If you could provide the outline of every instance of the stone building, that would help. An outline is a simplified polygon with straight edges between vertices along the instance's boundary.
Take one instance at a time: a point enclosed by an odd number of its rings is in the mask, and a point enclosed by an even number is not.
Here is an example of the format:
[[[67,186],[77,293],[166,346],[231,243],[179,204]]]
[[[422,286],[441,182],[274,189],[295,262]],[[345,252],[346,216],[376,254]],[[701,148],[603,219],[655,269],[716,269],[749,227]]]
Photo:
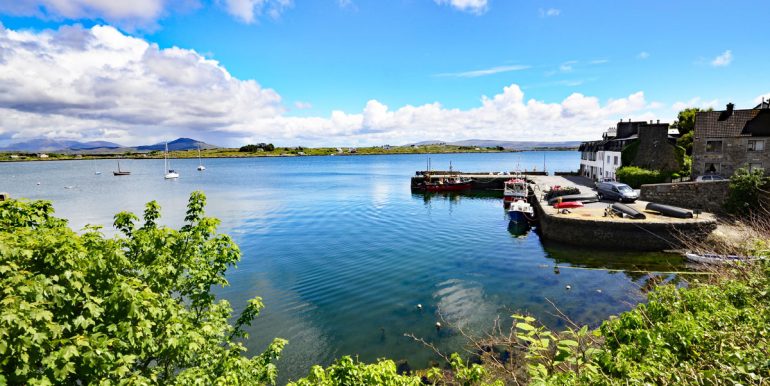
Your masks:
[[[622,152],[625,147],[639,140],[639,148],[632,164],[649,169],[673,171],[679,170],[675,147],[676,138],[669,136],[669,124],[657,122],[629,121],[619,121],[615,127],[611,128],[604,134],[602,140],[582,143],[579,148],[581,152],[581,163],[579,173],[584,176],[596,180],[603,178],[614,179],[616,170],[622,166]]]
[[[732,103],[727,104],[726,109],[722,111],[700,112],[696,114],[694,130],[693,149],[693,176],[713,173],[729,177],[739,168],[744,167],[751,170],[758,169],[764,169],[766,176],[770,170],[770,151],[768,147],[770,140],[770,101],[764,101],[752,109],[735,110]]]

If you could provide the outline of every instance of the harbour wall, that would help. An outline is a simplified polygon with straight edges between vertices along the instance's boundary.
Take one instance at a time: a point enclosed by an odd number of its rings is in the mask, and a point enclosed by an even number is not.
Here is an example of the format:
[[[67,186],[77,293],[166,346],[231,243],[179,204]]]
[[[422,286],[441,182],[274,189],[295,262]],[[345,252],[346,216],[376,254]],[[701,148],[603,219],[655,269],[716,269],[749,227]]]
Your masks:
[[[573,215],[565,215],[555,214],[551,207],[543,208],[541,200],[533,199],[542,238],[578,246],[622,250],[658,251],[681,248],[683,244],[678,237],[695,238],[705,238],[716,229],[716,222],[712,220],[685,222],[646,222],[633,220],[617,221],[603,218],[595,219],[580,218]]]
[[[729,180],[712,181],[669,183],[641,185],[640,200],[670,205],[691,209],[699,209],[703,211],[714,213],[725,213],[724,206],[729,194]]]

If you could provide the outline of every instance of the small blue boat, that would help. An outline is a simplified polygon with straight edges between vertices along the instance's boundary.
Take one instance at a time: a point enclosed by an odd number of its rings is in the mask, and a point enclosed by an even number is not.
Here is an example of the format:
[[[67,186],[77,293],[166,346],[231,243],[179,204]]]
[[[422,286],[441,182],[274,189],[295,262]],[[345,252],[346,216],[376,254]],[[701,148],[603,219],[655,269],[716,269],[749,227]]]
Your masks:
[[[523,200],[516,200],[510,204],[508,211],[508,215],[510,220],[516,222],[524,223],[528,222],[528,218],[532,218],[534,215],[534,211],[531,205],[527,202]]]

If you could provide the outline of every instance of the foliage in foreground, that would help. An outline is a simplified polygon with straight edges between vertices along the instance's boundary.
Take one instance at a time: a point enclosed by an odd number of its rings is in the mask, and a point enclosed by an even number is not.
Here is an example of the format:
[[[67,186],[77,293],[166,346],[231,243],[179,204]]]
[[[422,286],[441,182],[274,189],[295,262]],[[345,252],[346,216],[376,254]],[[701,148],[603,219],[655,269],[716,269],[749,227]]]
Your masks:
[[[124,237],[106,238],[95,228],[87,228],[82,236],[71,231],[63,220],[52,217],[51,203],[10,201],[0,203],[0,279],[2,283],[0,310],[0,384],[260,384],[274,382],[277,373],[273,364],[286,341],[278,339],[263,353],[248,359],[239,339],[246,336],[244,329],[263,307],[259,299],[252,300],[233,326],[229,322],[232,310],[227,301],[216,301],[210,291],[211,285],[226,285],[224,270],[239,259],[239,251],[227,236],[216,234],[217,220],[203,217],[204,196],[195,192],[190,199],[185,224],[179,231],[158,226],[159,206],[149,202],[140,227],[137,217],[127,212],[116,215],[114,224]],[[447,358],[448,369],[436,367],[413,374],[400,374],[390,359],[367,365],[346,356],[325,369],[315,365],[307,376],[293,385],[461,385],[504,384],[567,385],[600,384],[760,384],[770,379],[770,263],[766,260],[753,266],[732,266],[708,283],[691,282],[688,289],[665,285],[650,293],[647,303],[606,321],[596,330],[575,326],[559,333],[545,329],[529,316],[514,315],[509,334],[499,329],[491,341],[473,341],[475,352],[480,354],[484,366],[466,363],[457,353]],[[753,245],[749,253],[770,258],[770,225]]]
[[[274,382],[277,373],[273,364],[286,342],[278,338],[261,354],[248,358],[239,339],[247,337],[242,328],[249,324],[263,306],[260,298],[252,299],[233,325],[229,324],[233,311],[227,300],[216,301],[209,289],[215,285],[227,285],[223,272],[240,258],[239,250],[229,237],[215,233],[219,221],[204,217],[205,196],[196,191],[191,195],[183,228],[179,230],[158,226],[159,206],[154,201],[147,204],[142,225],[131,212],[115,215],[115,226],[124,237],[105,238],[96,227],[88,227],[81,236],[68,228],[65,221],[54,217],[51,204],[43,201],[29,202],[11,200],[0,203],[0,277],[2,292],[0,299],[0,384],[200,384],[257,384]]]

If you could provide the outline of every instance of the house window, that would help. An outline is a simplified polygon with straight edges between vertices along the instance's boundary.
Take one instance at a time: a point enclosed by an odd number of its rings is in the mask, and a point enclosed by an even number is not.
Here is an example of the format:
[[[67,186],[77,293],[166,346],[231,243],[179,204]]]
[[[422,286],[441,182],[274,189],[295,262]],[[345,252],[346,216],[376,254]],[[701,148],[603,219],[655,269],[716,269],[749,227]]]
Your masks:
[[[718,141],[707,141],[706,144],[706,152],[718,153],[722,152],[722,141],[720,140]]]
[[[764,169],[762,165],[762,163],[750,163],[749,166],[749,171],[760,170],[764,171]]]
[[[704,172],[704,174],[712,174],[719,173],[721,168],[721,164],[717,163],[705,163]]]
[[[608,154],[607,159],[607,163],[610,163],[610,157]]]
[[[764,140],[749,140],[748,143],[748,151],[764,151]]]
[[[618,165],[618,156],[614,156],[614,165]]]

